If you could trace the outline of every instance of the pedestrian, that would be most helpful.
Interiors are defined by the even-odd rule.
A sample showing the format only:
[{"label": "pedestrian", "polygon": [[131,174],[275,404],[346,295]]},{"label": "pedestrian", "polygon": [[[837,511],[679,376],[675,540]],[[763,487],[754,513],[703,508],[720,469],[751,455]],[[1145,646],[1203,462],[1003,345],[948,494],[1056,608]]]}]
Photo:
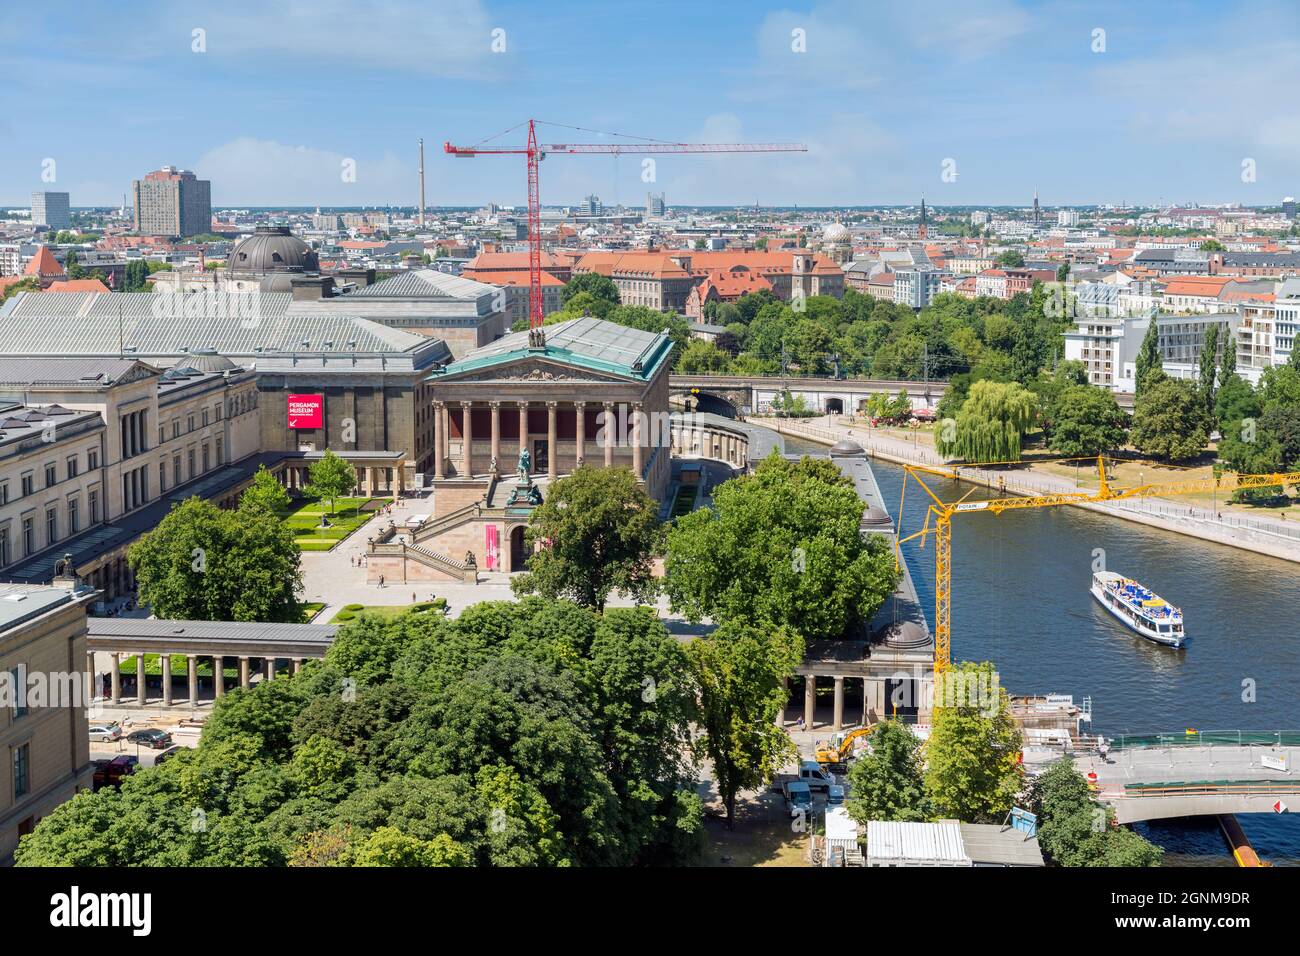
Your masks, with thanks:
[{"label": "pedestrian", "polygon": [[382,573],[379,577],[379,588],[383,588],[385,584],[385,578]]},{"label": "pedestrian", "polygon": [[413,592],[412,595],[412,604],[417,603],[417,596],[415,592]]},{"label": "pedestrian", "polygon": [[801,714],[797,719],[796,725],[798,730],[802,732],[805,728],[805,724],[804,719]]}]

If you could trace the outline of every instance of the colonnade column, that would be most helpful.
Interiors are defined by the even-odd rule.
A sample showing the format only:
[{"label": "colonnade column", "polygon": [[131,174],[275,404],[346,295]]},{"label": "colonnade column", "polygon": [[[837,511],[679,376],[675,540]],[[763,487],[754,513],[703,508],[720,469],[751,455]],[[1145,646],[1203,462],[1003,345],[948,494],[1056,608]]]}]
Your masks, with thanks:
[{"label": "colonnade column", "polygon": [[433,403],[435,419],[434,454],[435,462],[434,467],[435,479],[440,480],[445,477],[445,461],[444,442],[446,431],[446,407],[444,402],[438,401]]},{"label": "colonnade column", "polygon": [[585,463],[585,449],[586,431],[585,414],[586,402],[574,402],[575,412],[576,440],[576,450],[575,467],[579,467]]},{"label": "colonnade column", "polygon": [[491,417],[491,453],[493,476],[500,476],[500,401],[490,401]]},{"label": "colonnade column", "polygon": [[224,673],[224,656],[213,656],[214,685],[214,699],[223,697],[225,692]]},{"label": "colonnade column", "polygon": [[633,453],[633,469],[634,475],[639,481],[642,477],[643,459],[642,443],[643,439],[642,427],[643,407],[642,403],[633,403],[632,435]]},{"label": "colonnade column", "polygon": [[165,653],[160,655],[161,670],[162,676],[162,683],[163,705],[169,707],[173,704],[172,689],[171,657],[170,653]]},{"label": "colonnade column", "polygon": [[815,718],[816,686],[816,677],[810,674],[805,676],[805,690],[804,715],[805,729],[809,730],[813,729]]},{"label": "colonnade column", "polygon": [[842,728],[843,720],[844,692],[844,677],[840,676],[834,676],[834,696],[832,730],[837,732]]},{"label": "colonnade column", "polygon": [[137,681],[137,706],[144,707],[146,702],[146,681],[144,652],[137,652],[136,657]]},{"label": "colonnade column", "polygon": [[614,442],[617,431],[614,413],[614,402],[603,402],[605,439],[604,448],[604,464],[606,468],[612,467]]},{"label": "colonnade column", "polygon": [[250,686],[250,661],[248,657],[239,657],[239,677],[241,689],[248,690]]},{"label": "colonnade column", "polygon": [[276,659],[272,657],[264,658],[264,676],[267,681],[272,681],[275,677],[275,667]]},{"label": "colonnade column", "polygon": [[295,675],[299,674],[301,670],[303,661],[300,659],[293,659],[291,663],[291,673]]},{"label": "colonnade column", "polygon": [[196,655],[187,655],[187,666],[188,698],[192,708],[197,705],[198,697],[197,664],[197,660]]},{"label": "colonnade column", "polygon": [[472,445],[473,440],[472,429],[472,402],[461,402],[462,412],[462,461],[464,472],[464,477],[472,477],[474,473]]},{"label": "colonnade column", "polygon": [[519,432],[519,447],[520,453],[528,447],[528,411],[529,403],[525,401],[518,402]]},{"label": "colonnade column", "polygon": [[119,705],[121,701],[121,676],[120,672],[121,656],[119,652],[112,652],[110,655],[111,664],[110,683],[111,702],[115,705]]},{"label": "colonnade column", "polygon": [[552,481],[556,479],[558,471],[557,422],[558,418],[558,402],[554,401],[546,402],[548,413],[548,462],[547,475]]}]

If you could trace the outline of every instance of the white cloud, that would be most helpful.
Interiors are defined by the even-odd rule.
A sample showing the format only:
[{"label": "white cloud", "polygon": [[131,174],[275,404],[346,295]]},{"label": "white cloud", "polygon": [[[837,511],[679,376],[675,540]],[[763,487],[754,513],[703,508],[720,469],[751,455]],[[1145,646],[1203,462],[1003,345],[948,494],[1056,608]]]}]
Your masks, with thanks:
[{"label": "white cloud", "polygon": [[[213,183],[213,203],[217,206],[296,205],[335,205],[414,204],[417,178],[415,156],[405,161],[388,152],[378,156],[350,155],[331,150],[244,137],[223,144],[199,157],[194,168]],[[346,182],[343,176],[346,161],[355,162],[355,182]]]}]

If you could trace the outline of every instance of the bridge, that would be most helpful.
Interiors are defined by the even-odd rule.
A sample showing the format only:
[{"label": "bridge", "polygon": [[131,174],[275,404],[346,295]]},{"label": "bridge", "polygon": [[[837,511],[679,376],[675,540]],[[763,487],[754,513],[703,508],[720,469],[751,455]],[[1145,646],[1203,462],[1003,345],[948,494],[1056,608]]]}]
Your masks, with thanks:
[{"label": "bridge", "polygon": [[1179,734],[1116,737],[1111,743],[1105,760],[1096,752],[1075,757],[1076,767],[1086,775],[1094,774],[1099,799],[1113,807],[1119,824],[1174,817],[1286,811],[1300,806],[1300,732],[1186,732]]},{"label": "bridge", "polygon": [[893,398],[901,389],[907,392],[914,408],[935,408],[947,389],[947,383],[865,379],[840,379],[812,376],[741,376],[672,374],[670,378],[670,395],[679,404],[693,403],[694,410],[737,418],[769,411],[773,401],[785,391],[803,399],[808,406],[824,414],[851,414],[873,395],[883,394]]}]

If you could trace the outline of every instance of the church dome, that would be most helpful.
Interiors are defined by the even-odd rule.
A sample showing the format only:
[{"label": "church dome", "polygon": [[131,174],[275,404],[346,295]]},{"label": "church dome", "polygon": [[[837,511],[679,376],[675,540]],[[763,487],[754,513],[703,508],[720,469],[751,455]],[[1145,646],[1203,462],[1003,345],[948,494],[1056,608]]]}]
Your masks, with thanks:
[{"label": "church dome", "polygon": [[319,272],[319,264],[317,255],[306,242],[292,235],[288,227],[257,227],[255,234],[238,242],[231,251],[227,266],[228,273],[239,275],[261,275],[290,272]]},{"label": "church dome", "polygon": [[851,235],[848,229],[840,222],[836,221],[829,224],[824,229],[822,238],[824,243],[833,244],[842,244],[851,243]]},{"label": "church dome", "polygon": [[221,372],[239,368],[236,364],[228,358],[217,353],[215,349],[206,348],[202,349],[196,349],[188,353],[183,360],[186,367],[199,372]]}]

